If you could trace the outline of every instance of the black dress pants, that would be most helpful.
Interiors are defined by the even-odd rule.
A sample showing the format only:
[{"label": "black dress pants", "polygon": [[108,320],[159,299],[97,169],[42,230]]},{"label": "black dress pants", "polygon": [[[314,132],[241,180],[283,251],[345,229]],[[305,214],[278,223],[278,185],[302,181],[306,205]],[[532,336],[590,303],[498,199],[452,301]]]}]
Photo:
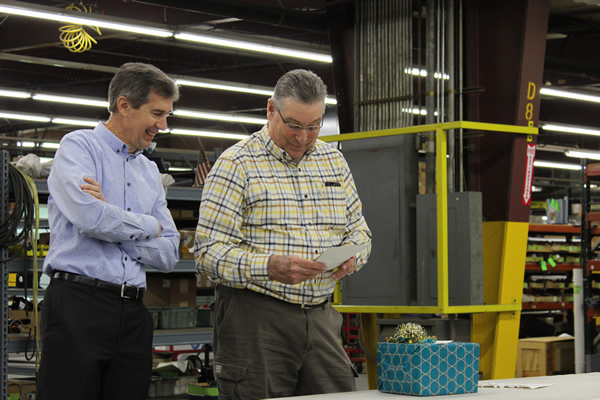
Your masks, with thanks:
[{"label": "black dress pants", "polygon": [[123,299],[114,293],[83,284],[53,279],[46,291],[42,311],[42,354],[38,377],[37,398],[43,400],[95,400],[146,399],[148,392],[152,368],[152,347],[153,325],[152,317],[141,300]]}]

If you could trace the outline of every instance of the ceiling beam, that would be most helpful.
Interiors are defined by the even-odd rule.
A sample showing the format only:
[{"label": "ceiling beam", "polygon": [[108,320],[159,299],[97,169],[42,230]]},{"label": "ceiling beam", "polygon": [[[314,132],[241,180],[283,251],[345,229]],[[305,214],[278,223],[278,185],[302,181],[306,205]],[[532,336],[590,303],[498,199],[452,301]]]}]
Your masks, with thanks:
[{"label": "ceiling beam", "polygon": [[226,17],[232,17],[255,22],[284,27],[320,33],[327,33],[327,19],[325,13],[311,12],[304,12],[281,8],[278,9],[249,2],[245,2],[226,0],[134,0],[137,3],[142,3],[184,10],[211,14]]}]

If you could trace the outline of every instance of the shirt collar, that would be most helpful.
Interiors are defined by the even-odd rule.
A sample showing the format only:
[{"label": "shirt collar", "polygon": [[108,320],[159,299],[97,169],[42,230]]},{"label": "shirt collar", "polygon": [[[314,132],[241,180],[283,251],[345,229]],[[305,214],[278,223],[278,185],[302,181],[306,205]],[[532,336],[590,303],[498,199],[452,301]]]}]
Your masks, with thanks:
[{"label": "shirt collar", "polygon": [[[268,125],[264,125],[262,129],[258,132],[258,136],[260,137],[264,144],[266,149],[274,156],[278,159],[284,161],[292,162],[293,160],[291,156],[288,153],[278,146],[275,143],[270,136],[268,129]],[[306,157],[314,152],[316,148],[316,143],[304,154],[303,159],[306,159]]]},{"label": "shirt collar", "polygon": [[[108,144],[111,149],[117,153],[122,154],[128,155],[129,150],[129,146],[126,144],[108,129],[103,122],[99,122],[94,129],[94,133]],[[141,150],[137,150],[132,156],[136,157],[143,152]]]}]

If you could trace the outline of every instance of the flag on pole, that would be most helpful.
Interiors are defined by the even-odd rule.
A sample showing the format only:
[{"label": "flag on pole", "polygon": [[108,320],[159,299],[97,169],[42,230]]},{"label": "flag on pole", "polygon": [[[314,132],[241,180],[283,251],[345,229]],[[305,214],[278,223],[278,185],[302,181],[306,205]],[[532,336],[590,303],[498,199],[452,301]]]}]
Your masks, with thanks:
[{"label": "flag on pole", "polygon": [[210,163],[206,155],[203,147],[200,142],[200,148],[196,170],[195,172],[194,187],[200,187],[204,185],[207,176],[211,168]]}]

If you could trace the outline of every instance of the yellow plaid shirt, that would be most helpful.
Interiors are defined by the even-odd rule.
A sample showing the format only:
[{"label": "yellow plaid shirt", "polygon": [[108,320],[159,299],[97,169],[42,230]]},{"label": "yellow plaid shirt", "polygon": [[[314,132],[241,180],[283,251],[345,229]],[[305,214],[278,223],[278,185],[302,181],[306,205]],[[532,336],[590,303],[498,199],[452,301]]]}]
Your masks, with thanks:
[{"label": "yellow plaid shirt", "polygon": [[272,141],[266,127],[226,150],[218,159],[208,175],[203,191],[195,240],[195,259],[198,272],[208,275],[215,283],[237,288],[245,288],[296,304],[320,304],[332,294],[335,284],[330,271],[294,286],[271,280],[268,275],[268,262],[271,255],[294,255],[313,260],[329,247],[365,243],[370,245],[357,256],[357,267],[364,265],[371,251],[371,233],[362,214],[362,206],[348,165],[339,151],[332,146],[319,140],[296,166],[291,157]]}]

